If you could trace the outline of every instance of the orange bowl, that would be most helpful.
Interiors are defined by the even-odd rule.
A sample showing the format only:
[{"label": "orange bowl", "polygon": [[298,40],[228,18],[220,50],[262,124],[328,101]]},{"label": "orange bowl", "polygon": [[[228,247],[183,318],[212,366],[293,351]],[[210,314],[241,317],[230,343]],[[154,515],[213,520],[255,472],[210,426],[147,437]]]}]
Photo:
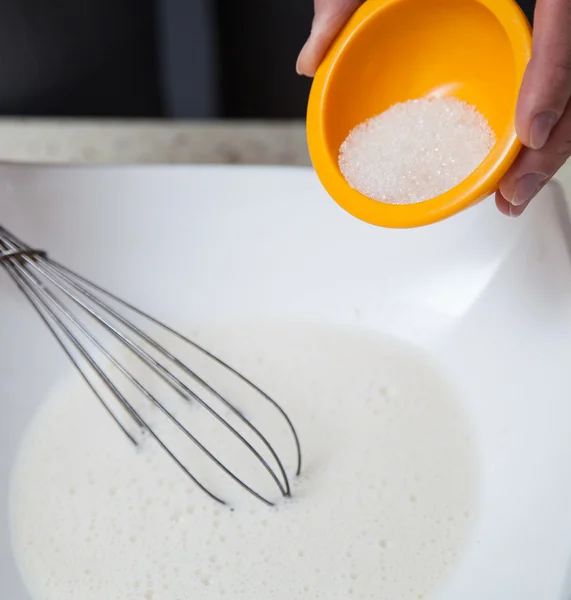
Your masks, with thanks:
[{"label": "orange bowl", "polygon": [[[515,131],[515,109],[522,78],[531,54],[531,29],[525,16],[514,0],[367,0],[356,12],[333,43],[315,76],[310,95],[307,116],[307,132],[310,155],[317,174],[327,191],[340,206],[359,219],[378,226],[402,228],[426,225],[446,218],[484,199],[496,190],[499,182],[519,153],[521,146]],[[416,98],[453,96],[474,106],[485,116],[496,135],[497,142],[487,157],[473,173],[451,190],[428,201],[406,205],[388,204],[370,199],[350,187],[339,170],[338,162],[339,148],[352,128],[369,118],[379,114],[394,104]]]}]

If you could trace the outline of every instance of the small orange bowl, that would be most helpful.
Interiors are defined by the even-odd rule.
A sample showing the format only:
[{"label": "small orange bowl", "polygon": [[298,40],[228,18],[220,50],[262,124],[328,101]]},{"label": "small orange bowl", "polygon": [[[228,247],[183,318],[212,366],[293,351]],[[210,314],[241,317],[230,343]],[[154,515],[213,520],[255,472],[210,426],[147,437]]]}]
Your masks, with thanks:
[{"label": "small orange bowl", "polygon": [[[339,205],[355,217],[374,225],[397,228],[422,226],[444,219],[478,202],[492,194],[522,148],[515,131],[515,109],[522,78],[531,54],[531,29],[525,16],[514,0],[367,0],[356,12],[333,43],[315,76],[310,95],[307,117],[308,144],[314,168],[327,191]],[[397,103],[417,98],[453,96],[474,106],[485,116],[496,135],[497,141],[489,155],[474,172],[450,191],[424,202],[406,205],[389,204],[369,199],[349,186],[338,167],[339,148],[353,127]]]}]

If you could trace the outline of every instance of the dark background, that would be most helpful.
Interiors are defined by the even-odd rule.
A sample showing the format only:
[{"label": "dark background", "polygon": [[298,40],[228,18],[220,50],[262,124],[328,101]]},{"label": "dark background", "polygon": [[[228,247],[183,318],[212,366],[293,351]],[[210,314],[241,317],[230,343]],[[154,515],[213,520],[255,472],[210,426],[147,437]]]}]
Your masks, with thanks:
[{"label": "dark background", "polygon": [[[313,13],[313,0],[0,0],[0,115],[45,116],[229,118],[236,119],[280,119],[303,118],[310,81],[295,74],[296,57],[309,32]],[[520,0],[523,9],[531,17],[534,0]]]}]

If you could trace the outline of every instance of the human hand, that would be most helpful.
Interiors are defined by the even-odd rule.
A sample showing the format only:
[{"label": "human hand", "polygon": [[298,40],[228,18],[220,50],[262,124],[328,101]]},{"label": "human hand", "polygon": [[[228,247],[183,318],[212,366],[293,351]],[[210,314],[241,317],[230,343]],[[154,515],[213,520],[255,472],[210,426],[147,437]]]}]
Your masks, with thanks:
[{"label": "human hand", "polygon": [[[520,92],[516,113],[516,129],[524,148],[513,165],[500,183],[495,202],[502,213],[511,216],[519,216],[548,181],[563,165],[571,155],[571,41],[571,0],[537,0],[533,38],[533,55],[526,71]],[[346,22],[364,0],[314,0],[315,15],[310,36],[299,56],[297,63],[297,72],[307,76],[313,76],[330,44]]]},{"label": "human hand", "polygon": [[525,147],[501,182],[496,197],[497,206],[502,213],[512,216],[519,216],[548,181],[563,165],[571,154],[571,107],[569,103],[571,96],[571,0],[537,0],[534,22],[532,57],[526,71],[520,92],[516,114],[516,129],[519,137]]}]

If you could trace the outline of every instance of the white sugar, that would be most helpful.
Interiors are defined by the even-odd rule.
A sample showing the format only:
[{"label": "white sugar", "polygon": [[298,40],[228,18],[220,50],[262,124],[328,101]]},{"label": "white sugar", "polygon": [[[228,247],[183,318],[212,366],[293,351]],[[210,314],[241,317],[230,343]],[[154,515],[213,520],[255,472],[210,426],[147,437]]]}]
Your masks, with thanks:
[{"label": "white sugar", "polygon": [[485,117],[472,106],[455,98],[418,99],[396,104],[381,114],[368,120],[354,128],[340,147],[339,168],[350,186],[366,196],[375,200],[393,204],[409,204],[421,202],[435,197],[451,189],[472,173],[482,162],[495,144],[496,138]]}]

